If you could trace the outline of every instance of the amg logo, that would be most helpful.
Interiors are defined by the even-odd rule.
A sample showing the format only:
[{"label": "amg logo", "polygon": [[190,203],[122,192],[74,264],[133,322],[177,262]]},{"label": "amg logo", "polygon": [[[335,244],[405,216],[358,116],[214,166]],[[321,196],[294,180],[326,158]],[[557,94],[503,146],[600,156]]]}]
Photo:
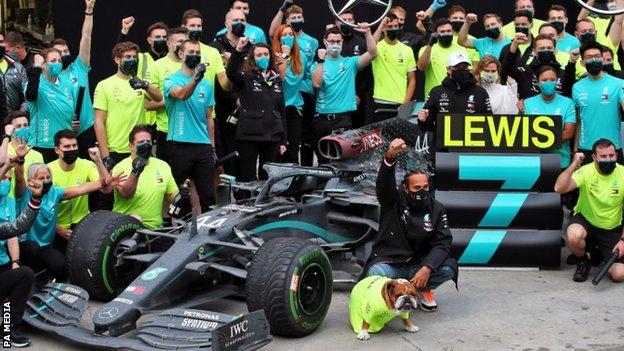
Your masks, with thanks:
[{"label": "amg logo", "polygon": [[218,325],[218,323],[217,322],[201,320],[186,318],[184,318],[181,325],[183,327],[206,330],[211,330],[215,329]]},{"label": "amg logo", "polygon": [[185,310],[183,314],[184,314],[184,316],[197,318],[204,319],[216,320],[220,320],[219,316],[214,314],[196,312],[194,311],[189,311]]},{"label": "amg logo", "polygon": [[232,338],[239,335],[239,334],[247,332],[248,328],[248,322],[246,319],[245,321],[238,323],[233,326],[230,327],[231,334],[231,338]]},{"label": "amg logo", "polygon": [[129,299],[123,298],[117,297],[119,298],[116,298],[112,301],[120,302],[128,305],[132,305],[133,303],[133,301]]}]

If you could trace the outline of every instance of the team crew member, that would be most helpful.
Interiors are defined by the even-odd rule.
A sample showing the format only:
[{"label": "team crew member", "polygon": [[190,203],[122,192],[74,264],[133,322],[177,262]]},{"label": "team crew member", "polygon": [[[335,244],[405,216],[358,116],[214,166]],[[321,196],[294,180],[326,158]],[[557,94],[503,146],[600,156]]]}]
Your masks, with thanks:
[{"label": "team crew member", "polygon": [[31,50],[26,48],[25,42],[23,37],[20,33],[15,31],[10,32],[6,33],[5,38],[6,53],[13,61],[19,63],[27,70],[35,66],[35,60],[39,55]]},{"label": "team crew member", "polygon": [[477,22],[478,18],[476,14],[471,13],[468,14],[464,23],[458,34],[458,43],[462,46],[468,48],[473,48],[477,50],[480,59],[483,59],[487,55],[493,56],[497,58],[499,57],[502,50],[505,46],[511,43],[511,40],[508,38],[501,32],[502,22],[501,18],[496,14],[491,13],[483,16],[483,24],[485,28],[485,37],[476,39],[474,38],[470,38],[468,34],[470,26]]},{"label": "team crew member", "polygon": [[[17,240],[16,236],[27,231],[32,225],[37,217],[41,202],[42,192],[42,188],[41,182],[31,181],[28,186],[32,195],[28,202],[28,204],[17,219],[0,223],[0,282],[0,301],[8,301],[11,303],[10,320],[11,320],[10,337],[12,347],[26,347],[31,344],[31,340],[27,337],[23,336],[19,331],[26,305],[27,300],[28,300],[34,279],[34,273],[29,267],[21,265],[19,258],[11,258],[7,255],[5,243],[8,239],[9,242],[13,241],[17,246]],[[5,176],[0,169],[0,179]],[[5,173],[9,168],[3,168]]]},{"label": "team crew member", "polygon": [[453,31],[451,23],[448,19],[444,18],[439,20],[433,25],[434,35],[431,35],[428,45],[421,49],[419,53],[418,68],[425,73],[425,82],[424,95],[426,99],[434,87],[440,85],[447,76],[447,64],[452,53],[460,51],[468,55],[467,50],[454,42]]},{"label": "team crew member", "polygon": [[[150,83],[155,86],[159,91],[163,91],[165,77],[169,76],[180,69],[182,62],[178,55],[180,49],[183,42],[188,39],[187,30],[181,27],[179,27],[168,30],[166,43],[168,47],[169,51],[166,56],[155,61],[150,70]],[[156,147],[156,155],[159,159],[169,161],[166,144],[168,128],[168,119],[165,107],[165,99],[159,102],[150,101],[146,102],[146,109],[153,110],[156,114],[156,133],[155,137]]]},{"label": "team crew member", "polygon": [[7,113],[20,110],[25,111],[27,110],[27,105],[23,93],[25,90],[28,82],[27,75],[25,68],[17,61],[8,56],[5,45],[5,34],[0,32],[0,80],[4,87],[4,94],[6,95]]},{"label": "team crew member", "polygon": [[[148,52],[141,52],[138,54],[137,77],[142,80],[150,80],[150,72],[153,68],[155,61],[167,55],[168,50],[166,42],[168,27],[164,22],[156,22],[148,27],[147,34]],[[122,20],[122,28],[117,40],[117,43],[125,42],[129,41],[128,34],[135,21],[134,17],[130,16]],[[149,104],[146,104],[145,121],[148,125],[153,126],[156,122],[156,112],[150,108]]]},{"label": "team crew member", "polygon": [[[267,40],[265,35],[262,29],[254,25],[247,23],[244,32],[241,36],[247,37],[249,41],[252,45],[261,43],[266,44]],[[249,0],[230,0],[230,5],[229,10],[235,10],[242,11],[246,17],[250,15],[250,9]],[[224,34],[228,29],[224,28],[215,34],[215,40],[220,35]]]},{"label": "team crew member", "polygon": [[136,125],[129,134],[131,155],[115,166],[113,173],[122,172],[130,175],[117,185],[114,192],[115,201],[113,211],[135,217],[142,221],[145,226],[152,229],[162,227],[163,221],[163,212],[178,193],[178,189],[168,164],[164,161],[151,157],[152,139],[150,128],[146,125]]},{"label": "team crew member", "polygon": [[[110,191],[112,186],[117,185],[125,176],[121,174],[111,177],[108,184],[103,180],[95,182],[84,183],[78,186],[63,189],[57,186],[53,186],[51,168],[44,164],[32,164],[28,170],[28,182],[41,181],[44,191],[49,190],[42,198],[40,211],[33,226],[25,234],[25,241],[20,242],[20,247],[22,262],[34,270],[47,269],[51,276],[59,281],[64,281],[66,276],[66,256],[52,245],[55,237],[58,214],[58,206],[61,201],[70,200],[98,190]],[[32,196],[29,187],[27,190],[19,189],[15,192],[18,196],[23,192],[22,199],[28,199]],[[21,211],[25,209],[26,201],[22,200]]]},{"label": "team crew member", "polygon": [[[28,71],[29,80],[25,94],[30,112],[31,122],[29,141],[32,146],[43,155],[44,161],[50,162],[57,156],[54,152],[54,135],[59,131],[65,129],[72,129],[74,125],[78,126],[78,121],[72,121],[75,107],[74,87],[68,76],[60,76],[62,69],[61,52],[54,48],[47,48],[42,53],[43,57],[37,56],[34,68]],[[46,62],[41,61],[42,57]]]},{"label": "team crew member", "polygon": [[95,4],[95,0],[85,0],[86,5],[85,14],[79,48],[78,56],[75,60],[70,52],[68,42],[59,38],[53,40],[49,45],[61,52],[61,56],[62,70],[58,78],[70,81],[73,85],[72,94],[75,102],[78,103],[78,93],[80,88],[84,88],[84,95],[79,113],[79,124],[76,131],[76,123],[71,123],[78,135],[78,144],[81,158],[88,158],[88,154],[87,150],[95,145],[95,134],[93,129],[94,121],[94,114],[89,85],[89,78],[91,51],[91,37],[93,25],[93,13]]},{"label": "team crew member", "polygon": [[399,153],[408,147],[402,139],[395,139],[391,143],[379,170],[376,186],[377,197],[380,205],[380,227],[372,248],[372,252],[365,269],[367,276],[378,275],[396,279],[401,278],[410,280],[417,288],[421,309],[430,312],[436,311],[437,307],[433,290],[446,281],[457,278],[458,269],[456,260],[449,257],[452,237],[443,205],[430,196],[428,178],[424,172],[411,171],[406,174],[399,191],[396,182],[395,169],[396,159]]},{"label": "team crew member", "polygon": [[615,146],[608,139],[599,139],[592,146],[592,163],[582,166],[585,155],[581,153],[576,153],[570,166],[559,176],[555,185],[555,191],[564,194],[578,188],[580,195],[567,228],[567,246],[578,259],[577,267],[573,277],[574,282],[582,282],[586,280],[591,269],[591,264],[586,252],[591,251],[596,245],[603,258],[608,258],[615,249],[619,250],[620,259],[614,263],[608,272],[612,279],[617,282],[624,281],[624,235],[622,231],[622,214],[624,198],[624,194],[621,190],[624,179],[624,166],[616,163],[617,156]]},{"label": "team crew member", "polygon": [[580,43],[579,39],[565,31],[568,23],[568,19],[567,10],[562,5],[552,4],[548,12],[548,21],[556,27],[557,33],[557,50],[567,53],[580,48]]},{"label": "team crew member", "polygon": [[[575,28],[575,35],[580,41],[582,45],[591,41],[595,41],[602,45],[606,46],[612,49],[615,54],[614,61],[617,69],[620,69],[619,61],[617,55],[618,49],[621,44],[622,32],[622,26],[624,22],[624,15],[621,14],[613,17],[608,17],[604,19],[595,17],[588,18],[589,11],[582,9],[577,18],[577,22]],[[618,4],[612,0],[608,0],[607,5],[614,10],[618,10]],[[587,3],[593,5],[594,0],[588,0]]]},{"label": "team crew member", "polygon": [[574,103],[571,99],[563,96],[556,92],[557,80],[557,71],[551,66],[546,65],[538,68],[537,75],[541,94],[524,100],[524,109],[523,114],[534,115],[558,115],[562,116],[562,121],[563,131],[562,138],[563,142],[562,147],[556,150],[551,150],[560,154],[561,158],[561,168],[564,169],[568,167],[571,161],[570,150],[570,140],[573,138],[576,126],[576,113]]},{"label": "team crew member", "polygon": [[139,50],[136,44],[129,42],[123,42],[115,45],[112,52],[114,61],[117,66],[117,73],[97,84],[94,95],[95,123],[95,131],[99,148],[105,164],[108,169],[112,169],[115,163],[119,162],[129,155],[130,150],[123,135],[128,135],[132,128],[138,124],[145,123],[145,102],[149,100],[158,102],[162,100],[162,94],[155,86],[145,81],[136,78],[137,70],[137,57]]},{"label": "team crew member", "polygon": [[[313,69],[314,71],[312,79],[314,87],[319,89],[318,94],[316,108],[317,113],[313,122],[314,143],[316,152],[319,140],[337,129],[350,129],[352,125],[350,113],[357,108],[356,98],[355,77],[357,71],[362,69],[369,65],[376,55],[376,42],[370,30],[368,23],[359,23],[355,30],[366,34],[367,51],[363,55],[345,57],[341,55],[343,40],[342,31],[337,27],[333,27],[326,31],[324,43],[327,50],[320,48],[318,54],[319,60]],[[328,162],[321,155],[317,154],[319,163]]]},{"label": "team crew member", "polygon": [[[458,5],[454,5],[449,8],[448,14],[448,18],[451,23],[452,27],[453,37],[453,45],[459,45],[458,43],[459,33],[466,21],[467,12],[462,6]],[[469,56],[473,63],[477,63],[479,60],[479,56],[476,50],[470,48],[466,48]],[[472,37],[469,38],[473,39]]]},{"label": "team crew member", "polygon": [[624,79],[624,72],[621,70],[617,70],[614,66],[615,64],[614,59],[614,55],[613,50],[605,46],[602,46],[603,68],[603,72],[620,79]]},{"label": "team crew member", "polygon": [[215,103],[213,86],[207,81],[203,79],[206,69],[204,65],[200,63],[201,58],[200,45],[187,40],[181,45],[178,55],[182,62],[182,68],[164,79],[164,92],[169,125],[169,132],[167,137],[169,160],[175,181],[180,185],[187,179],[193,180],[199,197],[201,209],[206,211],[215,203],[213,181],[215,155],[214,134],[215,129],[212,112]]},{"label": "team crew member", "polygon": [[285,63],[277,67],[280,76],[284,77],[284,92],[285,104],[284,117],[286,122],[287,132],[287,149],[282,158],[285,162],[299,164],[299,150],[301,142],[302,126],[302,114],[304,106],[304,101],[301,92],[301,86],[304,80],[304,76],[310,76],[304,71],[307,64],[306,57],[300,49],[294,31],[290,25],[286,24],[278,27],[274,34],[273,43],[273,51],[285,61]]},{"label": "team crew member", "polygon": [[[233,90],[239,95],[241,107],[236,132],[236,147],[240,154],[239,161],[239,177],[242,182],[258,179],[266,179],[267,175],[262,166],[267,162],[275,162],[279,154],[283,154],[286,150],[286,126],[284,118],[284,105],[283,78],[276,73],[277,65],[269,47],[263,44],[256,44],[244,60],[243,52],[248,43],[247,37],[240,38],[235,51],[230,58],[227,68],[227,74],[234,86]],[[258,168],[255,167],[259,158]],[[279,64],[285,64],[282,59]]]},{"label": "team crew member", "polygon": [[397,116],[399,105],[409,102],[414,94],[416,86],[416,63],[412,49],[398,40],[401,33],[400,24],[397,17],[390,13],[384,20],[380,27],[384,32],[384,39],[376,45],[377,55],[372,62],[372,67],[374,82],[374,113],[369,123],[375,123]]},{"label": "team crew member", "polygon": [[[76,132],[68,130],[63,130],[56,133],[54,138],[55,142],[55,151],[58,156],[58,159],[48,164],[51,171],[54,176],[53,185],[64,189],[80,185],[91,182],[107,181],[108,173],[104,167],[98,168],[94,162],[79,158],[79,149]],[[59,204],[57,217],[55,243],[57,248],[64,253],[66,245],[72,234],[72,228],[86,216],[89,214],[89,206],[88,195],[82,195],[69,200],[63,201]],[[95,156],[99,157],[99,153]]]},{"label": "team crew member", "polygon": [[[8,155],[13,156],[17,156],[24,162],[23,167],[23,174],[24,178],[27,178],[27,171],[29,166],[34,163],[44,163],[43,156],[38,151],[29,148],[27,144],[30,133],[29,120],[29,115],[27,111],[21,111],[17,110],[9,114],[5,120],[5,124],[13,127],[12,133],[8,133],[11,137],[11,141],[8,146]],[[14,183],[13,185],[12,183],[10,195],[14,197],[15,189]]]},{"label": "team crew member", "polygon": [[486,55],[479,63],[474,72],[479,85],[486,90],[489,96],[492,112],[495,114],[518,114],[517,84],[512,84],[508,81],[506,85],[500,84],[500,76],[501,64],[494,56]]},{"label": "team crew member", "polygon": [[600,44],[594,42],[583,45],[581,49],[582,65],[587,69],[588,75],[577,82],[573,87],[573,99],[579,111],[578,138],[578,151],[584,153],[586,162],[590,162],[592,151],[592,146],[597,140],[604,138],[613,141],[618,157],[618,162],[623,162],[620,128],[620,107],[624,107],[624,81],[602,72],[603,60]]},{"label": "team crew member", "polygon": [[[305,165],[312,166],[313,159],[311,126],[315,112],[315,93],[312,85],[311,74],[311,68],[314,63],[319,44],[318,40],[309,35],[303,31],[304,23],[303,9],[297,5],[292,5],[292,0],[285,0],[272,22],[269,32],[270,36],[274,36],[274,32],[281,23],[282,18],[286,17],[286,24],[289,24],[295,33],[295,37],[300,51],[300,57],[305,61],[303,81],[300,86],[300,90],[303,101],[303,107],[301,113],[301,160],[300,164]],[[288,149],[285,158],[290,159],[292,147]],[[287,134],[291,137],[290,133]]]},{"label": "team crew member", "polygon": [[[535,17],[535,9],[534,5],[533,0],[515,0],[514,9],[514,13],[520,12],[525,14],[531,17],[533,25],[530,29],[530,33],[534,37],[538,35],[538,28],[546,21],[536,18]],[[513,38],[514,34],[518,32],[517,24],[514,20],[504,26],[502,29],[504,35],[509,38]],[[526,34],[528,37],[528,33],[523,33]]]}]

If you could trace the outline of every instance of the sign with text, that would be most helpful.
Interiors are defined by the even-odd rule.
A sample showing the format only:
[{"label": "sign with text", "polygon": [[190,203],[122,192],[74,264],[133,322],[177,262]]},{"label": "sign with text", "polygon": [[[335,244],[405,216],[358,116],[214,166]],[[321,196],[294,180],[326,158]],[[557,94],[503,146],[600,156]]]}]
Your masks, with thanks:
[{"label": "sign with text", "polygon": [[537,152],[548,149],[562,147],[562,116],[544,115],[486,115],[439,114],[437,118],[437,147],[455,150],[481,152]]}]

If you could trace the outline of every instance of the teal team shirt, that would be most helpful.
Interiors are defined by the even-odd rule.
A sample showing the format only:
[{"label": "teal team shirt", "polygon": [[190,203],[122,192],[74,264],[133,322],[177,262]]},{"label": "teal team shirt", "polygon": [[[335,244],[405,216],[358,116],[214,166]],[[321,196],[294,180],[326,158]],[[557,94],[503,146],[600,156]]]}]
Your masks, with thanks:
[{"label": "teal team shirt", "polygon": [[[359,56],[343,57],[341,56],[336,59],[325,58],[323,78],[323,83],[318,92],[316,107],[316,112],[320,114],[328,114],[349,112],[357,109],[356,100],[355,79],[358,68]],[[313,73],[316,68],[316,64],[312,68]]]},{"label": "teal team shirt", "polygon": [[[571,99],[558,94],[557,93],[552,101],[545,101],[541,94],[536,96],[529,98],[524,101],[525,107],[525,114],[530,115],[557,115],[562,116],[562,125],[565,129],[565,124],[569,123],[576,124],[576,113],[574,103]],[[571,162],[570,147],[569,139],[568,141],[564,141],[561,148],[550,150],[554,153],[555,151],[561,155],[561,168],[567,168]]]},{"label": "teal team shirt", "polygon": [[314,60],[317,51],[319,47],[319,43],[318,40],[303,32],[297,36],[297,42],[301,53],[306,59],[305,72],[303,81],[301,85],[300,90],[305,93],[314,94],[314,91],[311,79],[312,71],[311,73],[311,68],[315,61]]},{"label": "teal team shirt", "polygon": [[73,95],[74,87],[70,80],[65,77],[60,76],[54,83],[50,83],[41,74],[38,92],[38,98],[34,101],[29,101],[28,106],[30,113],[30,129],[29,144],[36,147],[45,148],[54,148],[54,136],[56,132],[65,129],[71,130],[75,104]]},{"label": "teal team shirt", "polygon": [[[0,222],[11,222],[15,220],[16,216],[16,203],[14,198],[6,196],[0,199]],[[6,244],[7,240],[0,240],[0,266],[8,264],[11,261],[8,252]]]},{"label": "teal team shirt", "polygon": [[68,68],[69,69],[63,71],[60,75],[64,79],[68,80],[73,84],[72,95],[77,104],[79,88],[81,87],[85,87],[84,95],[80,112],[80,126],[78,131],[78,135],[94,125],[94,111],[89,88],[89,79],[88,75],[91,68],[84,63],[80,57],[77,57],[74,61]]},{"label": "teal team shirt", "polygon": [[564,37],[560,40],[557,41],[557,50],[562,52],[569,53],[573,50],[575,49],[579,49],[581,45],[579,39],[572,35],[568,33],[565,33]]},{"label": "teal team shirt", "polygon": [[206,117],[208,108],[215,105],[214,94],[214,90],[211,84],[207,80],[203,79],[196,87],[192,95],[188,99],[184,100],[174,99],[169,95],[174,88],[186,86],[193,78],[185,74],[180,70],[169,76],[165,77],[164,84],[165,106],[168,118],[168,133],[167,140],[181,142],[207,144],[211,144]]},{"label": "teal team shirt", "polygon": [[[262,29],[254,25],[247,23],[244,33],[244,36],[247,37],[252,44],[262,43],[266,44],[267,42],[266,37]],[[215,37],[226,33],[228,28],[224,28],[216,33]]]},{"label": "teal team shirt", "polygon": [[484,38],[472,39],[473,46],[478,53],[480,58],[482,58],[487,55],[493,56],[498,59],[503,48],[507,45],[511,43],[511,41],[509,38],[505,37],[502,41],[498,42],[488,37],[482,37]]},{"label": "teal team shirt", "polygon": [[[49,192],[42,198],[40,208],[34,223],[30,229],[25,233],[25,240],[34,241],[42,248],[50,246],[53,242],[56,231],[57,215],[57,207],[63,197],[65,191],[61,188],[56,186],[52,186]],[[20,204],[20,211],[23,211],[28,206],[28,202],[32,195],[29,189],[26,188]]]},{"label": "teal team shirt", "polygon": [[573,99],[576,106],[579,110],[579,117],[581,123],[579,137],[579,148],[585,150],[591,150],[594,142],[602,138],[606,138],[615,144],[616,149],[621,149],[620,122],[620,104],[624,99],[624,81],[604,73],[601,78],[597,80],[592,79],[588,76],[578,81],[573,87]]},{"label": "teal team shirt", "polygon": [[307,61],[305,56],[300,56],[302,63],[301,67],[302,71],[298,74],[295,74],[292,69],[292,62],[288,61],[285,78],[284,86],[284,90],[285,106],[293,106],[302,109],[304,104],[303,98],[301,94],[301,88],[303,81]]}]

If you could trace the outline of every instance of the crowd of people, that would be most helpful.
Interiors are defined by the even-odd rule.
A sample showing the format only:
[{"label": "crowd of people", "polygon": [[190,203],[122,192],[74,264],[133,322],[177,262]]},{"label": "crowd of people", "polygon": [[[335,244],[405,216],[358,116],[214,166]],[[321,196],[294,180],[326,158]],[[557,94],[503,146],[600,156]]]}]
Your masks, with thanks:
[{"label": "crowd of people", "polygon": [[[237,150],[238,160],[223,164],[223,171],[244,182],[267,178],[263,165],[268,162],[298,163],[305,166],[326,163],[316,146],[319,140],[335,131],[357,128],[394,117],[401,105],[415,101],[425,101],[417,116],[424,129],[434,132],[438,113],[485,114],[546,114],[563,116],[563,147],[552,151],[561,154],[561,174],[555,190],[565,195],[574,217],[567,231],[568,244],[577,262],[576,281],[585,281],[590,269],[588,254],[595,245],[604,256],[617,246],[624,255],[621,221],[624,173],[620,124],[624,98],[624,74],[620,68],[624,15],[604,18],[582,9],[572,27],[566,7],[553,4],[545,14],[536,14],[533,0],[514,0],[514,17],[506,24],[496,12],[477,15],[458,5],[447,5],[445,0],[437,0],[416,14],[417,24],[412,30],[404,25],[409,14],[400,6],[394,6],[376,28],[357,20],[349,9],[330,21],[323,36],[316,39],[305,32],[304,9],[292,0],[284,0],[266,31],[248,22],[250,0],[232,0],[225,17],[209,19],[226,23],[210,43],[202,42],[205,17],[193,8],[183,13],[179,24],[156,22],[147,29],[147,51],[126,39],[136,20],[124,17],[112,58],[118,70],[97,84],[92,98],[88,90],[95,0],[87,0],[79,46],[72,49],[67,41],[57,37],[39,55],[29,51],[20,32],[0,33],[0,115],[4,122],[0,160],[1,221],[18,223],[6,231],[21,236],[0,241],[0,279],[6,282],[0,289],[0,299],[7,297],[14,302],[12,323],[19,324],[33,271],[46,270],[58,282],[66,279],[64,250],[75,226],[93,210],[106,209],[137,217],[147,228],[159,228],[169,222],[165,209],[190,179],[198,210],[206,211],[215,203],[214,184],[216,160]],[[388,190],[378,197],[390,229],[406,230],[398,223],[413,215],[413,227],[433,226],[436,236],[419,230],[405,234],[415,249],[401,247],[381,229],[367,273],[412,279],[418,287],[422,307],[434,311],[437,305],[431,290],[457,274],[456,263],[447,261],[451,238],[443,208],[430,196],[428,180],[424,172],[409,172],[395,197],[394,158],[405,146],[402,141],[394,141],[381,167],[379,186]],[[399,268],[387,257],[418,257],[417,264]],[[624,259],[610,270],[613,280],[624,281]],[[31,342],[13,327],[13,346],[26,346]],[[475,24],[483,26],[485,36],[477,39],[469,34]],[[624,8],[624,0],[607,0],[608,9]],[[396,205],[406,209],[406,216],[396,218]],[[433,207],[433,224],[422,216]]]}]

